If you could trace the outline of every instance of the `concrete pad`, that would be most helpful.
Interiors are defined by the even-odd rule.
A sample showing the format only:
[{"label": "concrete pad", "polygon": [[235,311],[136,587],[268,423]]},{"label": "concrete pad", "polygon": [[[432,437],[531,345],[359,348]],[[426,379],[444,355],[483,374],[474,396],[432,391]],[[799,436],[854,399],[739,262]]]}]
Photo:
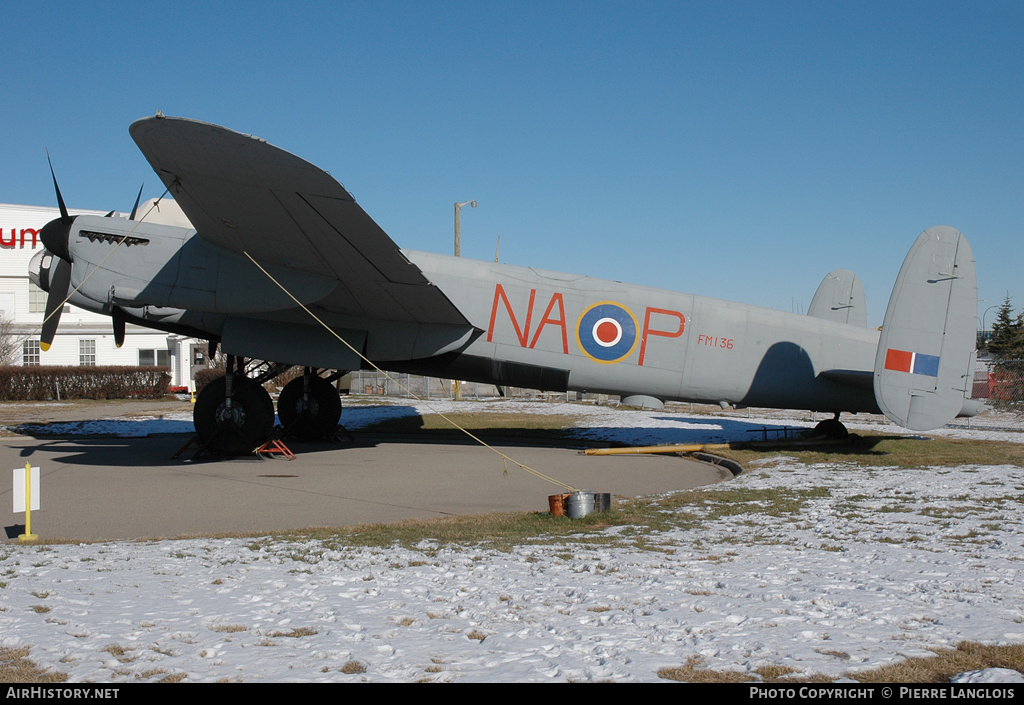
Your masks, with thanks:
[{"label": "concrete pad", "polygon": [[[41,468],[41,509],[32,515],[32,531],[43,539],[135,539],[238,532],[249,533],[507,511],[548,511],[547,496],[565,490],[508,463],[489,449],[454,439],[424,442],[409,436],[360,436],[357,444],[292,444],[297,460],[242,458],[224,461],[186,461],[169,459],[188,437],[35,439],[27,437],[0,437],[0,467],[9,471],[28,462]],[[673,456],[582,456],[577,448],[507,443],[499,447],[500,451],[542,473],[574,487],[628,497],[691,488],[730,478],[732,474],[718,467]],[[0,516],[10,539],[23,531],[24,513],[13,514],[11,482],[0,485]]]}]

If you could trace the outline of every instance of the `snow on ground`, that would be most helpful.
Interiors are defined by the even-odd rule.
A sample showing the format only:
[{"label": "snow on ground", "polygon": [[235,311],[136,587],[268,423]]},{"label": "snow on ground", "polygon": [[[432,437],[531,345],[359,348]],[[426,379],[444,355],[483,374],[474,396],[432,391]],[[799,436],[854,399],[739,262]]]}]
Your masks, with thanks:
[{"label": "snow on ground", "polygon": [[[132,681],[184,676],[187,681],[449,680],[472,681],[658,680],[657,670],[700,658],[702,667],[747,671],[773,664],[833,675],[883,665],[969,640],[1000,644],[1024,642],[1024,583],[1022,579],[1024,465],[918,469],[910,473],[841,463],[808,466],[778,458],[762,467],[753,467],[727,485],[757,495],[778,490],[804,502],[797,514],[769,512],[755,501],[743,514],[723,515],[712,501],[689,509],[702,519],[694,526],[652,535],[639,526],[608,529],[598,544],[532,541],[505,553],[477,546],[441,546],[427,539],[414,549],[340,548],[313,540],[221,539],[54,546],[0,545],[0,647],[31,646],[32,661],[67,673],[72,681]],[[607,407],[529,403],[524,411],[573,414],[584,438],[647,443],[745,439],[752,424],[779,426],[779,419],[615,410]],[[353,429],[386,415],[417,413],[417,403],[345,409],[344,422]],[[951,432],[1020,443],[1024,433],[956,430]],[[485,402],[469,408],[509,411],[526,402]],[[786,417],[788,426],[811,424]]]}]

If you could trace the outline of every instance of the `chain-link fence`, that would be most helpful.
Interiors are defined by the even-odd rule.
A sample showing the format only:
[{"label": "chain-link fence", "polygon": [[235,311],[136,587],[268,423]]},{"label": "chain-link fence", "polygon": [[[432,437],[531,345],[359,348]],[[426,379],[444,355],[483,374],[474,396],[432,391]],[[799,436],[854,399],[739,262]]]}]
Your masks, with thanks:
[{"label": "chain-link fence", "polygon": [[[350,394],[393,396],[408,398],[414,396],[425,400],[454,398],[454,379],[427,377],[402,373],[389,373],[389,375],[374,371],[353,371],[349,376],[351,380]],[[510,398],[557,400],[576,400],[578,395],[574,392],[543,392],[533,389],[517,387],[504,387],[502,391],[504,396]],[[463,399],[482,399],[503,396],[494,384],[470,382],[461,382],[461,394]],[[606,400],[608,395],[601,395]]]},{"label": "chain-link fence", "polygon": [[1013,360],[1001,360],[985,362],[975,373],[972,397],[979,399],[985,399],[991,407],[1005,411],[1013,411],[1024,414],[1024,360],[1015,359]]}]

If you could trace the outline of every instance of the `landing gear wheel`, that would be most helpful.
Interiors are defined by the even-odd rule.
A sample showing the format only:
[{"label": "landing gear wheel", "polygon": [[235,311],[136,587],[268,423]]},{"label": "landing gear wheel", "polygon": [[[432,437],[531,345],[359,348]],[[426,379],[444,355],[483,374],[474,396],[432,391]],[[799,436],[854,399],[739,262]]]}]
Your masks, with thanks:
[{"label": "landing gear wheel", "polygon": [[288,383],[281,392],[278,399],[278,415],[285,432],[302,440],[316,440],[332,432],[337,428],[341,413],[341,403],[339,395],[334,386],[321,377],[309,376],[308,398],[303,400],[304,380],[301,376]]},{"label": "landing gear wheel", "polygon": [[204,443],[209,443],[208,449],[227,455],[245,455],[268,440],[274,425],[274,409],[272,400],[262,386],[250,383],[239,374],[233,381],[234,392],[230,408],[226,402],[226,381],[224,377],[216,378],[204,388],[197,399],[194,410],[194,422],[197,434]]},{"label": "landing gear wheel", "polygon": [[831,440],[838,439],[844,439],[848,437],[849,433],[845,426],[837,419],[828,419],[820,422],[816,425],[811,435],[817,437],[824,437]]}]

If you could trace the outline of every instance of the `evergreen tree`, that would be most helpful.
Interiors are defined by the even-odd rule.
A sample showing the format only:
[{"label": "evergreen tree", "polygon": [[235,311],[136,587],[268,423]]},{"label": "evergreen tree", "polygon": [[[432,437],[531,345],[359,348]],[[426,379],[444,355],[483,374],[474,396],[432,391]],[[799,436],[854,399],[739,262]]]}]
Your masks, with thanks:
[{"label": "evergreen tree", "polygon": [[1024,403],[1024,312],[1014,317],[1008,294],[1005,303],[1001,305],[992,329],[992,335],[988,348],[997,360],[992,371],[994,383],[991,399],[998,408],[1020,408]]},{"label": "evergreen tree", "polygon": [[1024,312],[1014,318],[1010,295],[1007,294],[1006,299],[999,309],[995,321],[992,325],[992,333],[987,347],[994,357],[1001,359],[1011,359],[1024,357]]}]

